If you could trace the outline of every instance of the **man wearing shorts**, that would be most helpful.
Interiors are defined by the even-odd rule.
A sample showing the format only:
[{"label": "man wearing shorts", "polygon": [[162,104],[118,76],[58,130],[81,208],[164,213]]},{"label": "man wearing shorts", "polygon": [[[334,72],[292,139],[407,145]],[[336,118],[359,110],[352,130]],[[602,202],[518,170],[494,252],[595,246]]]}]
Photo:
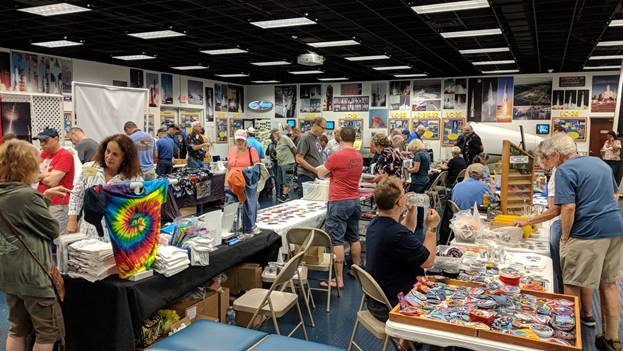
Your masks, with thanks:
[{"label": "man wearing shorts", "polygon": [[600,350],[620,351],[619,326],[621,308],[616,283],[623,278],[623,221],[614,195],[618,188],[608,165],[598,158],[577,155],[575,142],[567,134],[559,133],[546,140],[550,144],[543,148],[546,157],[558,158],[558,166],[555,177],[555,204],[561,206],[561,231],[560,254],[565,294],[581,297],[582,307],[581,322],[587,326],[595,325],[591,310],[586,309],[592,298],[591,289],[600,288],[603,331],[596,338],[595,344]]},{"label": "man wearing shorts", "polygon": [[[361,155],[353,146],[356,134],[354,129],[350,127],[344,127],[340,132],[342,150],[332,153],[323,166],[318,168],[318,176],[323,177],[330,174],[329,197],[325,227],[332,239],[333,251],[336,257],[336,279],[338,288],[343,288],[344,245],[347,240],[350,244],[353,264],[361,265],[361,245],[359,241],[359,220],[361,212],[359,200],[359,183],[363,168],[363,160]],[[330,282],[333,286],[336,282]]]}]

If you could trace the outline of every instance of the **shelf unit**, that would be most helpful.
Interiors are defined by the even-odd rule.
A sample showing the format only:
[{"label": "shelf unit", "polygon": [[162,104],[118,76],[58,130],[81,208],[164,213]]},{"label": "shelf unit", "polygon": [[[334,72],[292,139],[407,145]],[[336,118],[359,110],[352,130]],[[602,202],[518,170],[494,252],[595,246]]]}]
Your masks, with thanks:
[{"label": "shelf unit", "polygon": [[507,140],[503,140],[502,168],[501,189],[500,196],[501,210],[503,214],[522,214],[524,206],[533,204],[533,184],[535,175],[534,168],[535,163],[533,156]]}]

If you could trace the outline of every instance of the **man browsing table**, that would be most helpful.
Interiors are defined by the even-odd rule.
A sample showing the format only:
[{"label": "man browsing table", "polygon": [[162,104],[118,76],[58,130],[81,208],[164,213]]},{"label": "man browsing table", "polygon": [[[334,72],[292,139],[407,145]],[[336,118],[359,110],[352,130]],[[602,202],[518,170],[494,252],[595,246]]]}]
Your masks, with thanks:
[{"label": "man browsing table", "polygon": [[322,151],[322,147],[320,143],[319,136],[323,134],[326,129],[326,119],[319,117],[313,120],[312,128],[302,136],[297,144],[297,151],[296,160],[299,165],[298,170],[298,175],[299,197],[303,197],[302,183],[313,181],[317,176],[316,167],[320,166],[323,162]]}]

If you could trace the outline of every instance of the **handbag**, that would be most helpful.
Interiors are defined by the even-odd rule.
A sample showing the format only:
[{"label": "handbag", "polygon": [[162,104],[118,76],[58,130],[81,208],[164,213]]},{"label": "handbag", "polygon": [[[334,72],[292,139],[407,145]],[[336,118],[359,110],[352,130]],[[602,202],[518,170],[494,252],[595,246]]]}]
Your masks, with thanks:
[{"label": "handbag", "polygon": [[65,293],[65,287],[63,278],[60,272],[55,264],[53,262],[49,271],[48,271],[39,259],[31,250],[26,244],[22,237],[17,231],[13,225],[7,220],[4,214],[0,213],[0,219],[2,219],[13,234],[22,244],[31,256],[44,271],[47,275],[52,283],[56,294],[58,298],[61,302],[64,301]]}]

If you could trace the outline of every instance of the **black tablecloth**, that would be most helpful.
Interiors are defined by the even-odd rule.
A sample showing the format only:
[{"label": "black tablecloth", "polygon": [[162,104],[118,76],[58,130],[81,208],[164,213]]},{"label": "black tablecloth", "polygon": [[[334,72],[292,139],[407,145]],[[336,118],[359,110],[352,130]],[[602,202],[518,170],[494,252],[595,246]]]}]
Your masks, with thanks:
[{"label": "black tablecloth", "polygon": [[225,192],[224,188],[225,180],[225,173],[221,174],[213,174],[210,180],[211,182],[211,186],[210,195],[207,196],[198,200],[195,195],[190,196],[190,195],[185,196],[176,200],[177,204],[179,208],[189,207],[193,207],[199,204],[203,204],[218,201],[223,201],[225,197]]},{"label": "black tablecloth", "polygon": [[222,247],[210,254],[208,267],[191,267],[169,278],[156,273],[151,277],[135,282],[122,280],[115,276],[93,283],[80,279],[65,278],[66,296],[63,306],[63,310],[66,328],[66,341],[68,350],[92,351],[99,350],[111,351],[116,350],[125,351],[134,349],[134,327],[158,311],[176,300],[192,289],[207,282],[213,277],[229,268],[244,262],[255,262],[264,265],[268,262],[276,260],[282,240],[279,235],[271,231],[266,231],[261,234],[230,247]]}]

